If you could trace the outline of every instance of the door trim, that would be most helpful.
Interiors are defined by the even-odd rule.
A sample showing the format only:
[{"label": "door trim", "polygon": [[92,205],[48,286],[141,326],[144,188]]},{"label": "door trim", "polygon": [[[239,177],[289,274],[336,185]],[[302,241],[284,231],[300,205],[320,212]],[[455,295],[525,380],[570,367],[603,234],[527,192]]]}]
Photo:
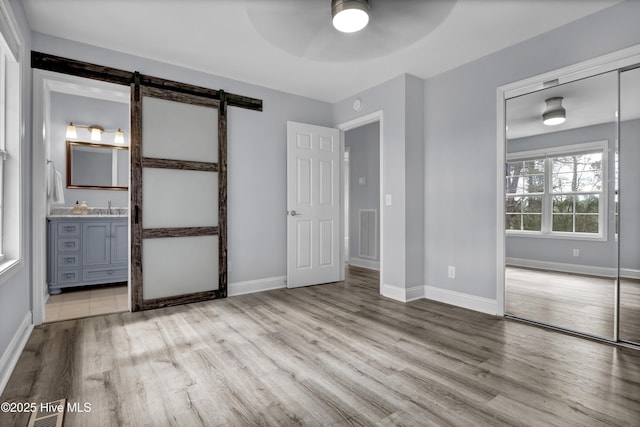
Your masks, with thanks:
[{"label": "door trim", "polygon": [[[380,261],[380,293],[382,293],[382,285],[384,281],[384,190],[384,113],[382,109],[337,125],[336,127],[340,130],[340,135],[341,159],[344,159],[345,139],[345,132],[368,124],[378,122],[379,124],[379,144],[380,156],[379,168],[380,180],[379,209],[380,213],[379,218],[379,237],[380,247],[379,251]],[[344,209],[341,209],[341,235],[344,236],[345,219],[344,216]],[[344,175],[341,168],[341,184],[340,182],[342,200],[344,201]],[[342,276],[341,280],[344,280],[346,264],[344,252],[342,258],[343,266],[341,272]],[[344,250],[344,244],[340,246]]]}]

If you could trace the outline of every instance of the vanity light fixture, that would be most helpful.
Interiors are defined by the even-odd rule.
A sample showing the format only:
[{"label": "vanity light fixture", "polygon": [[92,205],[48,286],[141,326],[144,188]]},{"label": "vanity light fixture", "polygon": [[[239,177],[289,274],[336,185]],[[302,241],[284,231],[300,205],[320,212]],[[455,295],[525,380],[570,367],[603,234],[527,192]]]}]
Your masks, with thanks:
[{"label": "vanity light fixture", "polygon": [[66,136],[67,138],[76,139],[78,138],[77,132],[77,128],[87,129],[90,134],[90,139],[93,141],[101,141],[102,133],[114,133],[114,144],[124,144],[124,134],[120,127],[116,130],[105,130],[102,126],[95,124],[89,126],[79,125],[74,125],[71,121],[67,127]]},{"label": "vanity light fixture", "polygon": [[551,126],[558,125],[564,123],[566,119],[566,111],[562,105],[563,97],[553,97],[545,100],[546,108],[543,114],[543,121],[544,125]]},{"label": "vanity light fixture", "polygon": [[101,136],[105,129],[98,125],[92,125],[87,128],[90,132],[90,137],[92,141],[101,141]]},{"label": "vanity light fixture", "polygon": [[114,139],[114,143],[119,144],[124,144],[124,135],[122,130],[120,129],[122,128],[118,128],[118,129],[115,133]]},{"label": "vanity light fixture", "polygon": [[341,32],[350,33],[356,32],[362,30],[369,23],[369,13],[370,9],[369,0],[332,0],[331,8],[332,10],[332,18],[333,26]]},{"label": "vanity light fixture", "polygon": [[71,121],[67,127],[66,133],[66,137],[69,138],[77,139],[77,131],[75,126]]}]

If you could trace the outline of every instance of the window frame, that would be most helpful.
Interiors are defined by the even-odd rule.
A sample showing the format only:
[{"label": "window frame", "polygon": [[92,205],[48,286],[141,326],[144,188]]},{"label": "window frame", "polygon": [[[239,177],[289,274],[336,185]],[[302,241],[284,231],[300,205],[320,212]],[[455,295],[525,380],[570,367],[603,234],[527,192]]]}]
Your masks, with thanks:
[{"label": "window frame", "polygon": [[26,240],[24,225],[24,171],[25,129],[23,108],[26,96],[24,60],[27,56],[24,46],[24,42],[10,5],[6,0],[0,0],[0,54],[2,66],[2,73],[0,83],[2,87],[2,99],[0,104],[1,130],[2,157],[0,169],[2,174],[0,194],[2,206],[0,221],[1,232],[0,287],[4,283],[24,266],[24,247]]},{"label": "window frame", "polygon": [[[512,230],[506,229],[506,220],[504,225],[506,236],[565,239],[572,240],[608,241],[608,209],[604,208],[609,204],[608,196],[609,192],[609,168],[608,161],[609,140],[591,142],[553,147],[543,149],[520,151],[506,154],[506,163],[522,161],[544,159],[544,191],[542,195],[542,215],[540,231],[520,230]],[[601,189],[600,193],[592,192],[577,192],[576,195],[585,194],[600,194],[600,199],[598,208],[598,233],[552,231],[553,211],[553,196],[563,195],[568,193],[553,193],[552,188],[552,162],[554,158],[602,151],[602,164],[601,168],[602,178]],[[505,173],[504,183],[505,205],[509,195],[506,185],[507,177]],[[573,212],[574,217],[577,212]]]}]

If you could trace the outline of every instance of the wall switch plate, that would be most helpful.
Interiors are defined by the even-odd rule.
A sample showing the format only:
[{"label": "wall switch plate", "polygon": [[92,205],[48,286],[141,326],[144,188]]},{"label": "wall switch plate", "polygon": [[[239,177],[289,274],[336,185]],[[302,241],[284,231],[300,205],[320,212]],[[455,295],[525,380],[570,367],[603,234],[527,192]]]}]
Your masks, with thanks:
[{"label": "wall switch plate", "polygon": [[391,206],[392,204],[392,198],[391,194],[386,194],[385,197],[385,205],[387,206]]},{"label": "wall switch plate", "polygon": [[448,278],[452,278],[451,279],[455,278],[455,266],[448,266]]},{"label": "wall switch plate", "polygon": [[575,257],[579,257],[579,249],[575,249],[574,247],[573,252],[573,256]]}]

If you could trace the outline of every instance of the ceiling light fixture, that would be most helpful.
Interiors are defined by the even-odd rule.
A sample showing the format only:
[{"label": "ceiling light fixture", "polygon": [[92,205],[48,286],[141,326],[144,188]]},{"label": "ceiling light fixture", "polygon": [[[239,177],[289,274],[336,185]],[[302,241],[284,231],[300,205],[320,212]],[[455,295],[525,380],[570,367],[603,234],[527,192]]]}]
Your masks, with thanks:
[{"label": "ceiling light fixture", "polygon": [[543,121],[544,125],[551,126],[558,125],[564,123],[566,119],[566,111],[562,105],[563,97],[553,97],[545,100],[546,108],[543,114]]},{"label": "ceiling light fixture", "polygon": [[370,9],[368,0],[332,0],[332,12],[333,26],[338,30],[342,32],[349,33],[360,31],[369,23],[369,11]]},{"label": "ceiling light fixture", "polygon": [[101,141],[102,135],[104,133],[114,133],[114,144],[124,144],[124,134],[120,127],[116,130],[105,130],[102,126],[95,124],[89,126],[79,125],[74,125],[71,121],[67,127],[66,136],[67,138],[78,139],[77,128],[87,129],[90,134],[90,139],[93,141]]}]

